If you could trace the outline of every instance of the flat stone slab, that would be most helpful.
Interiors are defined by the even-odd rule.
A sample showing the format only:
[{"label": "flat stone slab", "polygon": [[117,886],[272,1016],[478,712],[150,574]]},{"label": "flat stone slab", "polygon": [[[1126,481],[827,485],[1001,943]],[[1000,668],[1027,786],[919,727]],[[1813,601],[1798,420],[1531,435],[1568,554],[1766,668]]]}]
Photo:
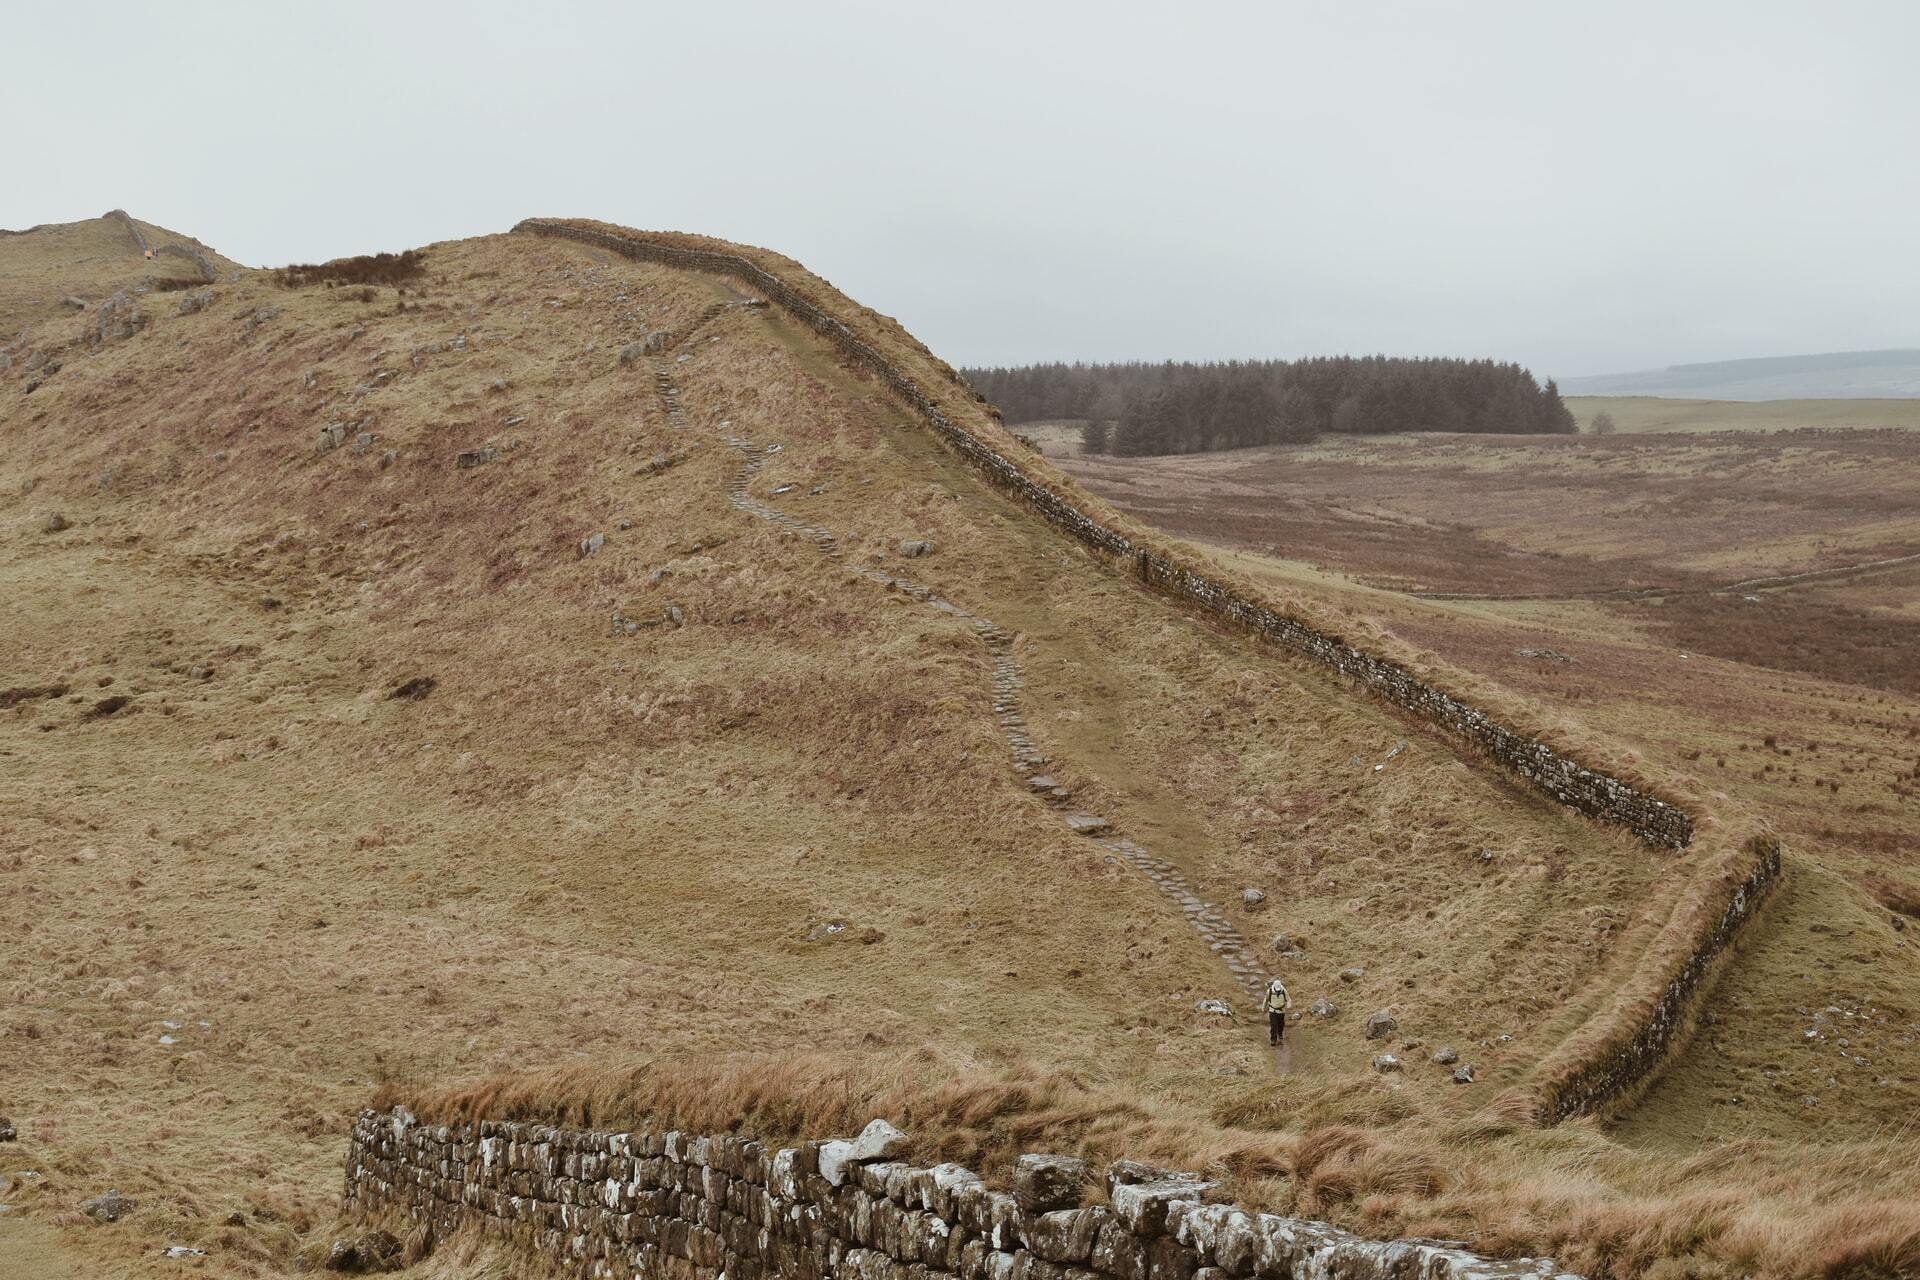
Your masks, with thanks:
[{"label": "flat stone slab", "polygon": [[1111,830],[1111,824],[1107,819],[1093,815],[1076,814],[1067,816],[1066,822],[1070,830],[1078,834],[1091,836]]}]

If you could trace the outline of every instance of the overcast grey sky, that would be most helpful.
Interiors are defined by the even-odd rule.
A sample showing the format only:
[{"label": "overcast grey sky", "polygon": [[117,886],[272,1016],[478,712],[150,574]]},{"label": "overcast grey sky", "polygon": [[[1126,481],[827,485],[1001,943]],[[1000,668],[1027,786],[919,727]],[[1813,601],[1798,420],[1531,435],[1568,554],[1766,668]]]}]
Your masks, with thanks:
[{"label": "overcast grey sky", "polygon": [[6,23],[0,115],[12,127],[0,227],[73,220],[120,206],[255,265],[311,260],[504,230],[526,214],[591,216],[640,227],[699,231],[780,249],[906,325],[953,363],[1372,352],[1499,356],[1563,377],[1687,361],[1920,343],[1920,6],[1904,2],[1266,4],[302,3],[124,5],[98,2],[18,11]]}]

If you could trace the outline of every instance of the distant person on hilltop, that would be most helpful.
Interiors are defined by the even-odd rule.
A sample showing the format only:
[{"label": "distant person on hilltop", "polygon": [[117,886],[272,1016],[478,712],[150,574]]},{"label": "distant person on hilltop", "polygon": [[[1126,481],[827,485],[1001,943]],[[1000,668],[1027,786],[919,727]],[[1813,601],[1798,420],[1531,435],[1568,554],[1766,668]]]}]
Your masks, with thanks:
[{"label": "distant person on hilltop", "polygon": [[1278,1045],[1282,1042],[1289,999],[1287,991],[1281,979],[1275,976],[1269,983],[1265,994],[1264,1007],[1268,1016],[1270,1045]]}]

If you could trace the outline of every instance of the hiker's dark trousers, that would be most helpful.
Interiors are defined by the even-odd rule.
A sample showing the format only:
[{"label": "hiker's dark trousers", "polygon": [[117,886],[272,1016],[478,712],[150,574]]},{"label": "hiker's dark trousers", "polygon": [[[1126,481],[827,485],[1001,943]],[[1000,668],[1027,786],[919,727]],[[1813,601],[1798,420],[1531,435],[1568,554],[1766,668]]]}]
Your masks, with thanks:
[{"label": "hiker's dark trousers", "polygon": [[1280,1011],[1268,1011],[1270,1044],[1278,1044],[1282,1042],[1285,1024],[1285,1013]]}]

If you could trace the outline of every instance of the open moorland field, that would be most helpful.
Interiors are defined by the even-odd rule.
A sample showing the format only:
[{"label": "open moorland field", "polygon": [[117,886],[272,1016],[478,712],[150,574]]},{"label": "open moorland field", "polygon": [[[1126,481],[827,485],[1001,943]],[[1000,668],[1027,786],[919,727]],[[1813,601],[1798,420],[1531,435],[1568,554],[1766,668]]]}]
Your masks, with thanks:
[{"label": "open moorland field", "polygon": [[[1057,428],[1049,447],[1092,489],[1278,585],[1341,595],[1401,636],[1690,771],[1769,816],[1789,842],[1789,877],[1719,984],[1699,1038],[1614,1132],[1637,1145],[1681,1145],[1767,1134],[1905,1133],[1912,1123],[1920,997],[1920,658],[1920,561],[1714,591],[1714,584],[1838,568],[1920,551],[1920,436],[1882,432],[1497,440],[1392,438],[1176,459],[1079,458]],[[1422,599],[1407,588],[1469,594],[1477,587],[1530,599]]]},{"label": "open moorland field", "polygon": [[1095,492],[1181,536],[1333,568],[1371,585],[1418,593],[1565,597],[1649,589],[1694,590],[1765,577],[1846,569],[1920,554],[1920,435],[1905,432],[1830,430],[1690,436],[1530,437],[1419,436],[1331,437],[1310,445],[1143,459],[1081,455],[1067,427],[1023,428]]},{"label": "open moorland field", "polygon": [[1797,399],[1742,401],[1684,399],[1649,396],[1568,396],[1565,401],[1584,431],[1602,411],[1612,416],[1618,432],[1667,434],[1707,432],[1796,430],[1813,427],[1852,430],[1920,430],[1920,397],[1869,399]]},{"label": "open moorland field", "polygon": [[[266,272],[221,279],[198,310],[143,293],[140,323],[103,337],[84,314],[35,322],[0,385],[0,1109],[20,1130],[0,1161],[0,1275],[293,1274],[332,1238],[347,1120],[379,1091],[410,1098],[555,1065],[586,1073],[533,1096],[577,1110],[583,1079],[636,1062],[669,1063],[686,1088],[597,1110],[782,1136],[882,1108],[908,1124],[920,1154],[1002,1167],[1010,1151],[1047,1146],[1211,1168],[1244,1203],[1560,1259],[1590,1273],[1819,1274],[1913,1256],[1920,1166],[1894,1126],[1920,1103],[1912,949],[1864,887],[1868,865],[1903,886],[1903,790],[1882,750],[1913,726],[1909,699],[1791,673],[1769,675],[1796,719],[1765,745],[1667,709],[1656,732],[1600,692],[1598,674],[1671,667],[1671,651],[1624,626],[1572,666],[1495,673],[1770,805],[1807,851],[1694,1054],[1614,1132],[1587,1120],[1542,1130],[1489,1106],[1603,1007],[1691,881],[1689,860],[1571,815],[1316,669],[1213,627],[1097,565],[939,446],[905,408],[776,308],[755,307],[723,281],[524,235],[428,246],[425,273],[405,285],[281,288]],[[1416,639],[1474,664],[1516,621],[1313,579],[1312,594],[1431,623]],[[1323,1017],[1305,1017],[1285,1058],[1270,1054],[1227,956],[1237,933]],[[1091,813],[1168,862],[1152,880],[1062,818]],[[1029,736],[1068,799],[1054,804],[1011,768],[1008,731]],[[1802,830],[1817,821],[1881,833],[1850,863]],[[137,1206],[109,1227],[78,1208],[113,1187]],[[1464,1087],[1429,1056],[1445,1045],[1477,1073]],[[849,565],[922,583],[966,616]],[[1774,706],[1752,678],[1736,692],[1755,718]],[[834,531],[834,554],[770,513]],[[1382,1009],[1398,1021],[1384,1043],[1362,1029]],[[1778,979],[1747,983],[1779,939]],[[33,269],[57,277],[58,244]]]}]

